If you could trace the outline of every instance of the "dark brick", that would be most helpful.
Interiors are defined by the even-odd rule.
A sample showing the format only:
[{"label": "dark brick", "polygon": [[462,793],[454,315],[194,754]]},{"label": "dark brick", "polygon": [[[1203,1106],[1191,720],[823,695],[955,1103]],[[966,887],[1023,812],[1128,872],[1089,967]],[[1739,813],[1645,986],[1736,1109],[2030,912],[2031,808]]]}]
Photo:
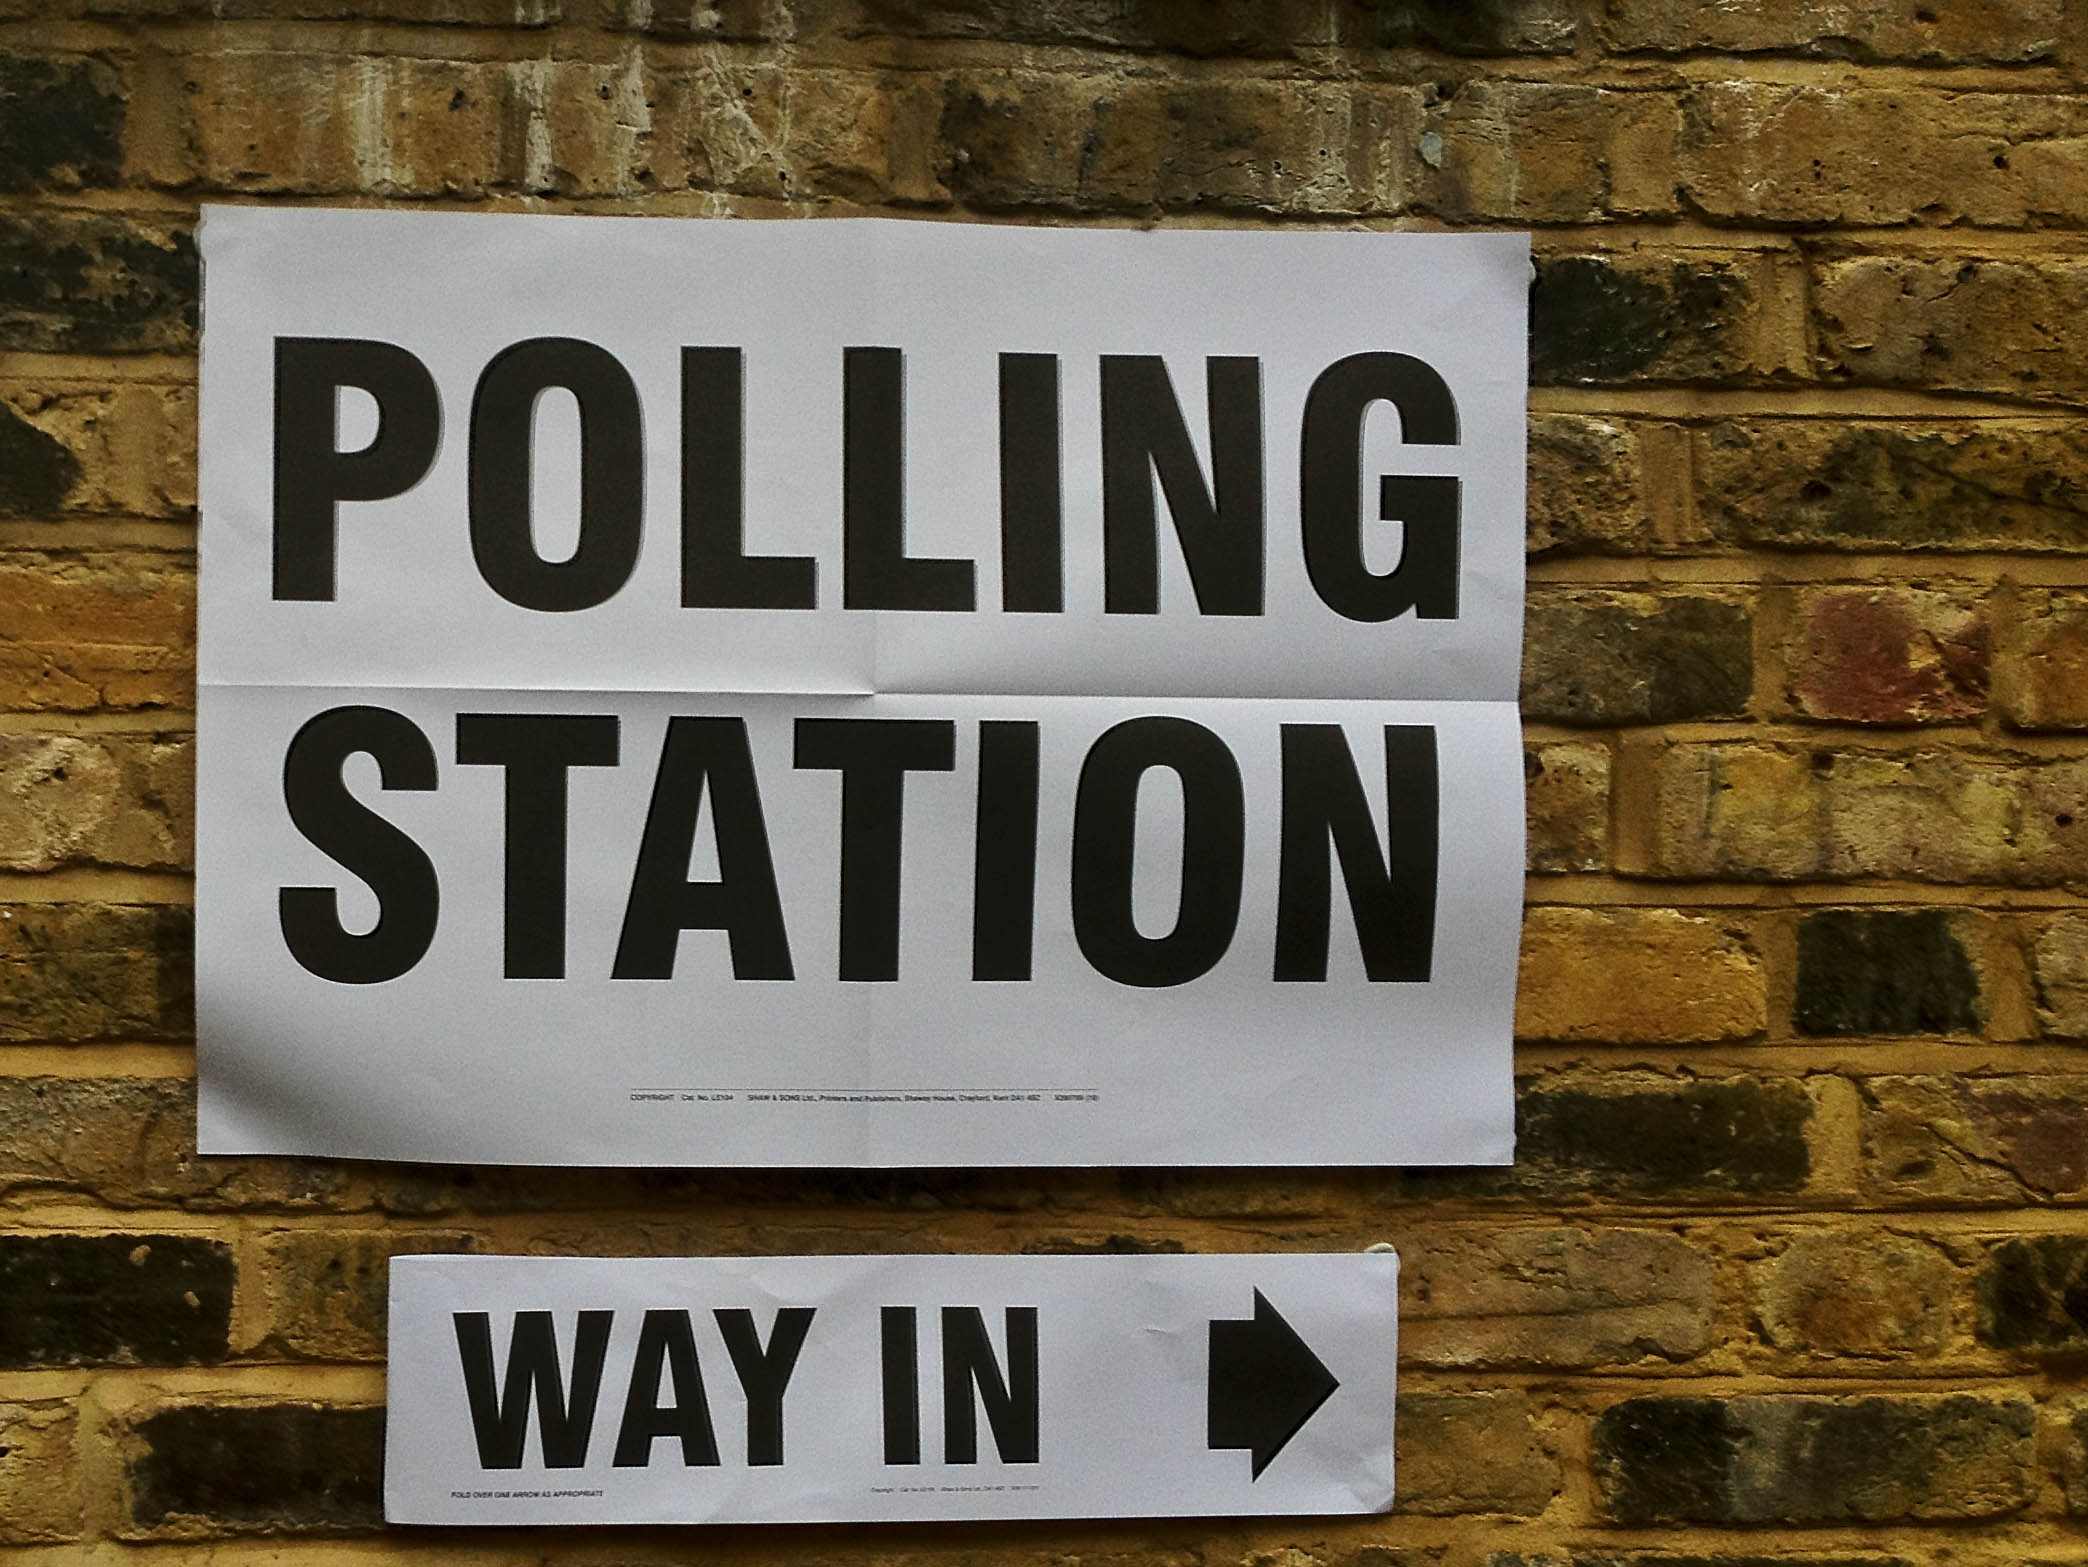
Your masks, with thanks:
[{"label": "dark brick", "polygon": [[1727,378],[1755,369],[1748,348],[1750,321],[1759,307],[1744,265],[1735,261],[1639,259],[1597,255],[1539,257],[1531,297],[1530,378],[1534,385],[1561,385]]},{"label": "dark brick", "polygon": [[1542,595],[1532,600],[1526,627],[1521,702],[1526,719],[1574,724],[1633,724],[1744,716],[1752,693],[1752,615],[1748,606],[1709,598],[1668,595],[1575,592]]},{"label": "dark brick", "polygon": [[1290,81],[1205,82],[1137,76],[1105,83],[1031,73],[954,79],[945,84],[937,129],[936,177],[955,199],[978,210],[1325,212],[1352,208],[1367,197],[1368,174],[1354,165],[1366,152],[1347,146],[1349,99],[1325,85]]},{"label": "dark brick", "polygon": [[193,1034],[192,914],[187,908],[89,904],[12,904],[0,909],[0,1040],[78,1042],[114,1038],[144,1039],[183,1038]]},{"label": "dark brick", "polygon": [[180,1406],[157,1411],[134,1427],[141,1449],[128,1466],[130,1517],[144,1530],[172,1524],[214,1524],[230,1530],[338,1531],[375,1529],[382,1525],[381,1467],[385,1413],[381,1408],[279,1404],[256,1406]]},{"label": "dark brick", "polygon": [[1644,1080],[1620,1073],[1608,1090],[1537,1086],[1518,1093],[1517,1161],[1532,1177],[1604,1192],[1651,1192],[1683,1189],[1746,1192],[1788,1191],[1802,1187],[1811,1170],[1805,1133],[1811,1117],[1811,1103],[1800,1083],[1766,1079]]},{"label": "dark brick", "polygon": [[1495,1194],[1645,1196],[1778,1193],[1801,1190],[1812,1171],[1806,1135],[1812,1116],[1811,1101],[1799,1081],[1760,1078],[1695,1079],[1619,1070],[1606,1075],[1598,1086],[1518,1079],[1515,1164],[1505,1169],[1410,1170],[1399,1173],[1387,1195],[1396,1199]]},{"label": "dark brick", "polygon": [[1822,1036],[1975,1033],[1983,1024],[1978,979],[1961,941],[1958,917],[1945,910],[1889,911],[1829,910],[1806,915],[1798,926],[1798,972],[1793,1021],[1801,1033]]},{"label": "dark brick", "polygon": [[1722,541],[1753,547],[1804,549],[2022,550],[2080,552],[2088,549],[2088,435],[2076,422],[1976,421],[1904,423],[1736,419],[1715,425],[1696,436],[1698,512]]},{"label": "dark brick", "polygon": [[0,401],[0,517],[46,517],[56,511],[81,478],[83,469],[76,455],[60,441],[27,421],[5,403]]},{"label": "dark brick", "polygon": [[1056,1235],[1025,1242],[1020,1249],[1022,1255],[1182,1255],[1186,1248],[1180,1240],[1169,1238],[1149,1240],[1118,1233],[1110,1233],[1098,1238]]},{"label": "dark brick", "polygon": [[107,65],[91,60],[0,54],[0,191],[21,192],[55,187],[112,186],[120,181],[125,102],[119,78]]},{"label": "dark brick", "polygon": [[1604,1514],[1618,1523],[1820,1523],[1992,1517],[2018,1510],[2031,1499],[2035,1407],[2028,1399],[1951,1395],[1849,1397],[1775,1396],[1631,1398],[1601,1413],[1593,1430],[1593,1466]]},{"label": "dark brick", "polygon": [[1338,21],[1344,43],[1361,48],[1404,48],[1422,46],[1462,55],[1547,55],[1571,52],[1575,42],[1574,7],[1566,0],[1346,0],[1339,8]]},{"label": "dark brick", "polygon": [[0,214],[0,349],[89,353],[178,350],[192,345],[197,310],[198,260],[191,232],[153,228],[120,217],[81,213]]},{"label": "dark brick", "polygon": [[228,1247],[198,1238],[161,1235],[15,1235],[0,1237],[0,1364],[10,1369],[98,1364],[177,1365],[219,1363],[227,1351],[234,1268]]},{"label": "dark brick", "polygon": [[2088,1237],[2055,1235],[2012,1239],[1994,1247],[1978,1279],[1979,1338],[1996,1347],[2039,1355],[2088,1356]]}]

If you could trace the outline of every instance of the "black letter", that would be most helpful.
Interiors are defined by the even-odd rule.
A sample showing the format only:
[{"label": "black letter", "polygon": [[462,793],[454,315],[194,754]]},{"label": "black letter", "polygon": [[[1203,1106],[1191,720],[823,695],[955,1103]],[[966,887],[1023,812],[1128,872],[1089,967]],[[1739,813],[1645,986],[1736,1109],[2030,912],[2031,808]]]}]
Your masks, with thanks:
[{"label": "black letter", "polygon": [[[679,1437],[685,1467],[718,1465],[719,1457],[688,1312],[657,1308],[644,1313],[613,1462],[618,1468],[645,1467],[650,1463],[652,1443],[661,1436]],[[675,1403],[664,1407],[657,1403],[663,1357],[673,1381]]]},{"label": "black letter", "polygon": [[1163,361],[1159,357],[1103,355],[1101,361],[1101,411],[1104,505],[1106,612],[1149,614],[1158,612],[1158,546],[1153,487],[1157,471],[1202,614],[1259,615],[1263,612],[1263,472],[1259,360],[1249,357],[1211,357],[1206,362],[1214,496],[1206,486]]},{"label": "black letter", "polygon": [[794,766],[800,769],[840,770],[842,774],[838,977],[844,980],[889,981],[897,979],[901,880],[901,843],[904,775],[909,771],[950,771],[954,766],[954,723],[946,720],[803,719],[796,720]]},{"label": "black letter", "polygon": [[1063,608],[1063,573],[1059,360],[1054,354],[1004,353],[999,356],[999,436],[1002,555],[1002,607],[1004,611],[1060,612]]},{"label": "black letter", "polygon": [[284,761],[284,799],[292,822],[308,840],[368,885],[380,901],[377,924],[362,936],[349,933],[340,925],[337,889],[330,887],[286,887],[279,890],[279,921],[288,950],[303,968],[321,978],[348,984],[382,983],[405,974],[425,955],[436,931],[439,895],[436,871],[424,851],[401,830],[363,805],[346,789],[341,770],[347,756],[366,752],[377,760],[382,788],[421,791],[437,788],[436,759],[427,739],[409,719],[385,708],[353,706],[332,709],[309,720],[292,740]]},{"label": "black letter", "polygon": [[[288,337],[275,340],[273,552],[272,596],[277,600],[331,601],[335,597],[337,502],[391,498],[413,487],[431,468],[439,444],[440,412],[436,384],[420,360],[403,348],[379,341]],[[378,433],[368,446],[350,453],[337,450],[337,393],[348,385],[367,392],[378,404]]]},{"label": "black letter", "polygon": [[750,1311],[743,1309],[718,1309],[713,1312],[741,1384],[747,1407],[747,1461],[750,1466],[772,1466],[784,1463],[782,1399],[813,1320],[815,1307],[779,1307],[768,1347],[761,1346]]},{"label": "black letter", "polygon": [[[1120,983],[1152,988],[1183,983],[1207,972],[1226,952],[1239,918],[1244,864],[1244,796],[1238,765],[1220,737],[1200,725],[1179,718],[1143,717],[1118,724],[1095,741],[1084,763],[1076,795],[1071,886],[1074,933],[1083,954],[1097,971]],[[1165,937],[1147,938],[1135,926],[1132,901],[1137,797],[1144,773],[1157,765],[1179,774],[1184,798],[1182,881],[1176,925]]]},{"label": "black letter", "polygon": [[495,1393],[489,1315],[484,1312],[456,1312],[453,1322],[481,1466],[486,1469],[521,1468],[532,1388],[538,1405],[539,1436],[546,1468],[578,1468],[585,1462],[613,1314],[605,1309],[578,1312],[573,1386],[569,1398],[561,1379],[551,1311],[516,1312],[502,1391]]},{"label": "black letter", "polygon": [[1438,858],[1438,779],[1435,729],[1425,725],[1384,725],[1384,765],[1389,818],[1389,852],[1381,853],[1372,814],[1343,731],[1338,725],[1286,724],[1282,726],[1282,797],[1278,903],[1274,973],[1276,981],[1325,981],[1332,918],[1328,836],[1342,869],[1368,980],[1423,983],[1431,973]]},{"label": "black letter", "polygon": [[904,550],[903,417],[903,359],[897,348],[853,347],[844,348],[844,605],[848,608],[970,611],[975,607],[973,565],[969,560],[907,557]]},{"label": "black letter", "polygon": [[1459,482],[1451,477],[1386,475],[1380,481],[1380,519],[1404,523],[1400,563],[1388,574],[1371,574],[1364,561],[1360,513],[1362,429],[1370,403],[1387,400],[1398,409],[1403,439],[1412,444],[1455,445],[1458,441],[1457,413],[1452,395],[1439,374],[1423,361],[1401,353],[1354,354],[1331,365],[1316,379],[1305,404],[1301,441],[1301,507],[1304,557],[1315,590],[1327,605],[1346,618],[1366,622],[1386,621],[1413,608],[1423,619],[1455,618],[1458,612]]},{"label": "black letter", "polygon": [[1026,721],[981,721],[974,873],[973,975],[974,980],[1026,980],[1031,979],[1039,796],[1038,765],[1038,724]]},{"label": "black letter", "polygon": [[576,766],[615,766],[618,760],[618,719],[608,716],[463,713],[457,717],[457,762],[466,765],[492,765],[506,768],[505,829],[504,975],[508,978],[563,978],[565,971],[565,950],[569,769]]},{"label": "black letter", "polygon": [[[517,343],[497,355],[482,374],[474,396],[469,451],[469,525],[474,555],[483,579],[507,600],[524,608],[555,612],[581,610],[603,603],[624,586],[636,564],[643,526],[643,437],[638,393],[627,372],[605,349],[577,339],[539,338]],[[538,556],[532,535],[530,501],[535,410],[539,395],[551,386],[570,390],[579,406],[581,493],[578,543],[571,558],[554,564]]]},{"label": "black letter", "polygon": [[743,355],[741,349],[684,347],[681,354],[682,550],[681,602],[684,607],[814,608],[816,564],[810,557],[749,557],[744,554],[744,460]]},{"label": "black letter", "polygon": [[[669,721],[613,968],[613,978],[665,979],[672,976],[682,929],[724,929],[728,934],[735,978],[791,980],[793,971],[770,848],[744,719],[675,717]],[[687,881],[697,821],[708,786],[720,876],[716,882]]]},{"label": "black letter", "polygon": [[884,1462],[888,1464],[919,1464],[921,1455],[916,1313],[913,1307],[884,1306],[880,1314],[883,1409]]},{"label": "black letter", "polygon": [[946,1463],[978,1463],[976,1408],[972,1395],[975,1386],[984,1405],[1002,1463],[1037,1463],[1040,1457],[1038,1342],[1038,1312],[1036,1307],[1007,1307],[1004,1314],[1009,1360],[1007,1381],[1003,1381],[978,1307],[945,1306],[941,1312]]}]

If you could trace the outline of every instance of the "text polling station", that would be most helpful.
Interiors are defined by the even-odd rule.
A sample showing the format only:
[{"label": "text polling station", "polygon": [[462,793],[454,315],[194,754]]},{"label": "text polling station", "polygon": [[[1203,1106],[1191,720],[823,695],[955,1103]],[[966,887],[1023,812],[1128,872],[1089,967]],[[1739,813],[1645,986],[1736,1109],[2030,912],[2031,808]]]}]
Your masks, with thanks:
[{"label": "text polling station", "polygon": [[1527,238],[1507,235],[1076,231],[870,220],[742,221],[214,208],[205,215],[197,930],[202,1150],[499,1163],[739,1165],[1504,1163],[1511,1154],[1510,1037],[1522,874],[1522,763],[1515,707],[1522,607]]}]

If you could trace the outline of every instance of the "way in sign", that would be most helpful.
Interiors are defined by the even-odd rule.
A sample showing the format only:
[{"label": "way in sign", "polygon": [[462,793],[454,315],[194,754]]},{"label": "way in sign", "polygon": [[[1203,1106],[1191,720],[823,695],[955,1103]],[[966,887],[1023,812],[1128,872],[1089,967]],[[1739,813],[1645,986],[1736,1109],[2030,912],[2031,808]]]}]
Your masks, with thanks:
[{"label": "way in sign", "polygon": [[786,1521],[1367,1511],[1390,1504],[1395,1259],[1346,1255],[1294,1257],[579,1259],[433,1257],[401,1259],[394,1272],[387,1516],[398,1522]]}]

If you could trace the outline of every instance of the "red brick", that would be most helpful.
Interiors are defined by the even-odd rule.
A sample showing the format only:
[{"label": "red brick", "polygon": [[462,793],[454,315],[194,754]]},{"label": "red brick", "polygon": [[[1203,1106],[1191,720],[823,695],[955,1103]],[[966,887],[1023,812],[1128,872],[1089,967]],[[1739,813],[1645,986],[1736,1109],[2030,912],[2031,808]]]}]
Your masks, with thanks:
[{"label": "red brick", "polygon": [[1798,635],[1788,657],[1789,700],[1803,716],[1843,722],[1894,724],[1973,721],[1986,711],[1991,655],[1990,627],[1984,603],[1967,595],[1907,589],[1834,588],[1802,593],[1797,600]]},{"label": "red brick", "polygon": [[1877,1077],[1863,1082],[1863,1157],[1867,1184],[1878,1196],[1899,1201],[2017,1205],[2053,1201],[2076,1203],[2088,1195],[2088,1077],[2039,1075],[2003,1077]]}]

